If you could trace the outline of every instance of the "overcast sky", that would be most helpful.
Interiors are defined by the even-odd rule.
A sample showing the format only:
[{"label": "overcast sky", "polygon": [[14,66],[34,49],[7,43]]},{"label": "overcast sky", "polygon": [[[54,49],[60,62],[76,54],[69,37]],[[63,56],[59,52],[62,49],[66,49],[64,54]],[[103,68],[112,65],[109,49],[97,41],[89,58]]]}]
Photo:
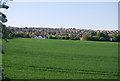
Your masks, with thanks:
[{"label": "overcast sky", "polygon": [[54,28],[60,27],[67,28],[71,28],[88,29],[92,29],[99,30],[97,29],[104,30],[117,30],[118,28],[118,3],[116,2],[16,2],[12,1],[14,2],[10,2],[7,4],[11,7],[7,10],[3,9],[2,11],[7,15],[9,21],[5,24],[7,25],[21,27],[33,27],[31,26],[40,27],[56,27]]}]

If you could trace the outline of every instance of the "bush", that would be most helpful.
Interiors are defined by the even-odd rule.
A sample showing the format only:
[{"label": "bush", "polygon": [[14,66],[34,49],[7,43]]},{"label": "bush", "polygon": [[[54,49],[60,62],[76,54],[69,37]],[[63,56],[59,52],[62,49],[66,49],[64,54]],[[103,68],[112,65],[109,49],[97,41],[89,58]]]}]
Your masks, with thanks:
[{"label": "bush", "polygon": [[120,34],[116,33],[111,35],[113,36],[112,37],[113,41],[118,42],[120,42]]},{"label": "bush", "polygon": [[100,32],[96,34],[98,35],[96,36],[98,36],[100,41],[109,41],[110,39],[110,37],[107,32]]},{"label": "bush", "polygon": [[68,40],[71,38],[67,36],[66,35],[65,39]]},{"label": "bush", "polygon": [[73,41],[74,40],[80,40],[80,38],[78,37],[74,37]]},{"label": "bush", "polygon": [[52,39],[52,35],[50,35],[49,34],[48,39]]},{"label": "bush", "polygon": [[92,37],[88,35],[84,35],[82,38],[82,40],[90,40],[91,38]]},{"label": "bush", "polygon": [[105,40],[104,37],[100,37],[99,39],[100,41],[104,41]]},{"label": "bush", "polygon": [[84,35],[82,39],[83,40],[88,40],[95,41],[99,41],[99,37],[98,36],[94,36]]},{"label": "bush", "polygon": [[97,36],[94,36],[90,37],[90,40],[94,41],[98,41],[99,39],[99,37]]},{"label": "bush", "polygon": [[98,34],[94,31],[91,31],[87,33],[87,35],[92,36],[96,36]]},{"label": "bush", "polygon": [[100,32],[96,34],[98,35],[96,36],[101,37],[105,37],[105,34],[102,32]]},{"label": "bush", "polygon": [[59,39],[68,40],[71,38],[67,36],[59,36],[55,38]]}]

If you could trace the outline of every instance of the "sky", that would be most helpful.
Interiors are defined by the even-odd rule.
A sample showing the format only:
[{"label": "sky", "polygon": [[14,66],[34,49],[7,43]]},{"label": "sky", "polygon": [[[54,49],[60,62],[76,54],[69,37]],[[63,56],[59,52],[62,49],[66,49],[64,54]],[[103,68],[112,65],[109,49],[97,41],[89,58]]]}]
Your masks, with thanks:
[{"label": "sky", "polygon": [[20,2],[119,2],[119,0],[11,0],[9,1]]},{"label": "sky", "polygon": [[7,26],[22,27],[44,27],[61,28],[70,28],[85,29],[102,30],[117,30],[118,28],[118,3],[116,2],[16,2],[12,1],[14,2],[10,2],[7,4],[11,7],[7,10],[3,9],[2,10],[6,15],[8,19],[8,21],[6,24]]}]

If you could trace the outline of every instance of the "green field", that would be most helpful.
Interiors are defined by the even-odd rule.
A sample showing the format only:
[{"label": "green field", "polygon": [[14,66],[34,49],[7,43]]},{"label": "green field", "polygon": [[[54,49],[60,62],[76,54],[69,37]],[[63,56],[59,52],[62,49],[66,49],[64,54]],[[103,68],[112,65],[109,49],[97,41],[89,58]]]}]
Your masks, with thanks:
[{"label": "green field", "polygon": [[65,40],[60,40],[40,39],[26,39],[23,38],[19,39],[12,39],[7,43],[6,44],[4,40],[3,43],[6,54],[3,54],[2,59],[3,59],[3,63],[4,73],[5,77],[12,79],[117,79],[118,75],[117,73],[118,71],[118,43],[116,42],[99,42],[93,41]]}]

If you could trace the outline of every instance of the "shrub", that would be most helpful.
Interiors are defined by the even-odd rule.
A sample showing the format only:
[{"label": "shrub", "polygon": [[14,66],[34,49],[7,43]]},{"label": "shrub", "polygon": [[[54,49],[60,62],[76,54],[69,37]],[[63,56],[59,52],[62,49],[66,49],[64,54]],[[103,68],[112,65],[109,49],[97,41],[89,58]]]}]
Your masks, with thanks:
[{"label": "shrub", "polygon": [[96,36],[98,36],[100,41],[109,41],[110,39],[110,37],[107,32],[100,32],[96,34],[98,35]]},{"label": "shrub", "polygon": [[64,40],[66,38],[64,36],[60,38]]},{"label": "shrub", "polygon": [[120,42],[120,34],[116,33],[112,34],[112,37],[113,41],[118,42]]},{"label": "shrub", "polygon": [[90,37],[90,40],[94,41],[98,41],[99,39],[99,37],[97,36],[94,36]]},{"label": "shrub", "polygon": [[78,37],[74,37],[74,40],[80,40],[80,38]]},{"label": "shrub", "polygon": [[92,36],[96,36],[98,34],[94,31],[91,31],[87,33],[87,35]]},{"label": "shrub", "polygon": [[88,35],[84,35],[82,38],[82,40],[90,40],[90,37],[92,37]]},{"label": "shrub", "polygon": [[49,34],[48,39],[52,39],[52,35],[50,35]]},{"label": "shrub", "polygon": [[67,36],[66,35],[65,39],[68,40],[71,38]]},{"label": "shrub", "polygon": [[100,37],[99,39],[100,41],[104,41],[105,40],[104,37]]}]

